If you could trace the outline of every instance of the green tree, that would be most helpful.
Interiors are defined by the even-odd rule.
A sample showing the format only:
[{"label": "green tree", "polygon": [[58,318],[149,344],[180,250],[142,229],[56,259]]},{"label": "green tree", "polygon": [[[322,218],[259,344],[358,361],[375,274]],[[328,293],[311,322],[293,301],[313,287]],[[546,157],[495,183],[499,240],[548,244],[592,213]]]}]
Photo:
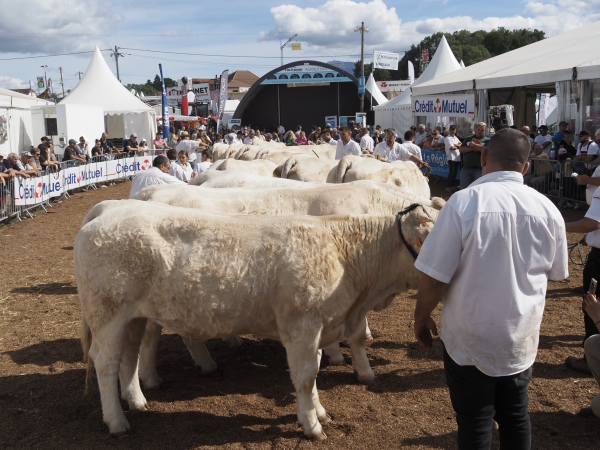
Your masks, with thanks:
[{"label": "green tree", "polygon": [[[145,84],[127,84],[126,86],[128,90],[134,89],[137,92],[141,92],[143,95],[150,96],[156,95],[158,91],[153,87],[153,85],[147,83]],[[160,93],[161,91],[162,93],[162,87],[161,89]]]},{"label": "green tree", "polygon": [[174,80],[170,78],[164,78],[165,86],[167,88],[173,87],[177,86],[177,82]]},{"label": "green tree", "polygon": [[[377,68],[374,73],[374,77],[376,81],[387,81],[392,80],[392,76],[390,72],[396,72],[394,71],[390,71],[386,69],[381,69]],[[361,61],[359,60],[355,63],[354,74],[357,78],[361,76]],[[365,80],[368,79],[372,71],[372,63],[368,63],[370,64],[365,64],[364,70],[365,76]]]}]

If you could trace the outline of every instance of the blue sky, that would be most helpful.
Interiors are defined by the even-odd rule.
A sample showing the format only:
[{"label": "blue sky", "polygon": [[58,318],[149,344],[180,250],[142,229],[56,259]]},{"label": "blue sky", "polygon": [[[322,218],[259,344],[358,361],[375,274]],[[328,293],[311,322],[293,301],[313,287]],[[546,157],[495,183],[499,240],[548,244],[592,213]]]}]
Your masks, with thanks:
[{"label": "blue sky", "polygon": [[[85,71],[91,54],[7,60],[42,55],[92,51],[97,44],[103,50],[118,45],[126,56],[120,60],[121,80],[125,83],[143,83],[158,72],[158,63],[162,63],[166,77],[177,78],[184,76],[198,78],[213,77],[225,70],[249,70],[260,76],[280,65],[279,38],[287,39],[297,32],[296,42],[303,43],[301,52],[286,48],[284,62],[307,58],[325,61],[334,59],[357,60],[360,53],[360,35],[352,30],[363,21],[370,30],[365,39],[365,52],[368,56],[373,50],[400,51],[408,48],[433,32],[440,31],[452,32],[461,29],[492,29],[499,26],[510,28],[539,28],[551,35],[600,19],[600,2],[596,0],[555,0],[491,2],[482,7],[483,2],[452,0],[431,0],[411,1],[369,0],[362,2],[350,0],[297,0],[286,3],[271,1],[186,2],[70,0],[0,0],[0,11],[14,11],[16,3],[24,11],[23,20],[1,21],[0,26],[0,88],[26,87],[43,73],[42,65],[47,65],[48,77],[53,79],[55,90],[59,90],[59,67],[63,67],[66,88],[73,88],[78,80],[76,72]],[[146,52],[141,50],[172,51],[184,53],[179,55]],[[108,51],[103,53],[114,72],[115,64]],[[190,53],[224,56],[196,56]]]}]

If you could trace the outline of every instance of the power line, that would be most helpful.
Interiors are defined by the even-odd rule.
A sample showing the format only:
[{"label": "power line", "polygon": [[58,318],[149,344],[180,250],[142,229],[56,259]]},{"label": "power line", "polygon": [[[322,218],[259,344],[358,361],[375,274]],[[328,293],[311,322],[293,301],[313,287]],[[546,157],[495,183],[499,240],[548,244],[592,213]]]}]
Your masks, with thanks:
[{"label": "power line", "polygon": [[[92,51],[88,51],[76,52],[61,54],[46,55],[32,56],[25,57],[5,58],[0,58],[0,60],[20,60],[25,59],[42,58],[49,57],[64,56],[75,55],[80,54],[93,53],[93,49]],[[100,50],[103,51],[108,51],[106,50]]]},{"label": "power line", "polygon": [[[173,54],[192,56],[215,57],[242,58],[252,58],[275,59],[279,59],[279,56],[268,56],[246,55],[234,55],[210,54],[192,53],[182,52],[164,51],[154,50],[140,49],[120,47],[121,49],[126,50],[140,51],[156,53]],[[326,58],[349,57],[358,57],[361,55],[349,54],[347,55],[299,55],[303,58],[314,58],[319,57]],[[294,56],[284,57],[284,58],[291,59],[297,59],[299,58]]]}]

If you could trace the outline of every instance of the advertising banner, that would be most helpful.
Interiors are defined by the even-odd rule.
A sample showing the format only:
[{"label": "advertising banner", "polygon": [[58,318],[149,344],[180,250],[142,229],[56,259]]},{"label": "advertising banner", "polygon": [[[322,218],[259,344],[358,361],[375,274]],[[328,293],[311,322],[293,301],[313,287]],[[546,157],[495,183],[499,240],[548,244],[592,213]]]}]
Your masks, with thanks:
[{"label": "advertising banner", "polygon": [[379,88],[381,92],[402,91],[406,90],[411,85],[410,80],[397,80],[393,81],[381,81],[375,82]]},{"label": "advertising banner", "polygon": [[220,133],[220,127],[224,112],[226,99],[227,99],[228,73],[228,70],[224,70],[221,76],[220,82],[219,103],[219,107],[218,109],[219,113],[217,123],[217,133]]},{"label": "advertising banner", "polygon": [[292,43],[291,46],[292,50],[294,51],[298,50],[301,50],[301,43]]},{"label": "advertising banner", "polygon": [[67,190],[71,190],[75,188],[81,187],[81,181],[80,172],[78,167],[74,166],[75,167],[70,167],[63,170],[63,178],[66,191]]},{"label": "advertising banner", "polygon": [[[432,170],[431,174],[446,178],[448,177],[449,169],[445,152],[441,151],[434,151],[423,149],[421,150],[422,160],[430,165]],[[457,179],[461,179],[459,177],[460,171],[457,175]]]},{"label": "advertising banner", "polygon": [[329,126],[332,128],[337,128],[337,116],[326,116],[325,119],[325,125],[326,127]]},{"label": "advertising banner", "polygon": [[391,70],[397,70],[399,61],[400,60],[399,53],[392,53],[388,52],[374,51],[373,56],[373,60],[374,68],[386,69]]},{"label": "advertising banner", "polygon": [[308,64],[291,67],[271,75],[266,79],[261,82],[261,84],[294,84],[313,83],[336,82],[351,82],[352,80],[335,70]]},{"label": "advertising banner", "polygon": [[358,78],[358,94],[364,94],[365,92],[365,77],[362,77],[362,76]]},{"label": "advertising banner", "polygon": [[152,168],[152,164],[155,157],[155,155],[151,156],[142,156],[136,155],[135,157],[136,169],[135,174],[148,170]]},{"label": "advertising banner", "polygon": [[169,112],[167,96],[164,81],[162,69],[162,65],[159,63],[159,68],[161,80],[162,90],[162,108],[163,114],[162,112],[163,122],[163,137],[166,141],[168,139],[170,132]]},{"label": "advertising banner", "polygon": [[8,115],[0,115],[0,143],[5,143],[8,139]]},{"label": "advertising banner", "polygon": [[49,198],[58,196],[62,194],[62,184],[61,180],[56,178],[54,174],[40,177],[24,179],[16,176],[13,181],[15,204],[20,206],[25,205],[35,205],[47,201]]},{"label": "advertising banner", "polygon": [[210,93],[209,83],[200,83],[198,84],[193,84],[190,92],[193,92],[195,95],[195,102],[210,102],[211,98]]},{"label": "advertising banner", "polygon": [[474,118],[475,104],[474,94],[446,94],[437,96],[415,96],[411,98],[412,104],[412,115],[421,116],[442,115],[452,117],[461,117]]},{"label": "advertising banner", "polygon": [[37,77],[37,82],[38,88],[44,88],[45,86],[44,77]]}]

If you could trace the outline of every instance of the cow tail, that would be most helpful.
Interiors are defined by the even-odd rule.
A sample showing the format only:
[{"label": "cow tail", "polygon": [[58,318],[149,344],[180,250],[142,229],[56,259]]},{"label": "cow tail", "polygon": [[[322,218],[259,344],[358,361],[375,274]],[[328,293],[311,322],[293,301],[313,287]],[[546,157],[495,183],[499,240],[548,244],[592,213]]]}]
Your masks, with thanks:
[{"label": "cow tail", "polygon": [[343,183],[344,181],[345,176],[347,172],[352,166],[352,158],[349,158],[343,157],[338,164],[336,172],[336,178],[335,182],[338,183]]},{"label": "cow tail", "polygon": [[288,178],[288,175],[291,170],[295,167],[297,161],[296,157],[291,157],[287,159],[283,165],[281,173],[281,178]]},{"label": "cow tail", "polygon": [[89,391],[89,385],[91,378],[91,369],[93,364],[92,359],[89,354],[92,343],[92,335],[91,330],[89,326],[83,317],[81,319],[81,342],[83,353],[83,361],[87,363],[86,372],[85,384],[84,395],[87,395]]}]

